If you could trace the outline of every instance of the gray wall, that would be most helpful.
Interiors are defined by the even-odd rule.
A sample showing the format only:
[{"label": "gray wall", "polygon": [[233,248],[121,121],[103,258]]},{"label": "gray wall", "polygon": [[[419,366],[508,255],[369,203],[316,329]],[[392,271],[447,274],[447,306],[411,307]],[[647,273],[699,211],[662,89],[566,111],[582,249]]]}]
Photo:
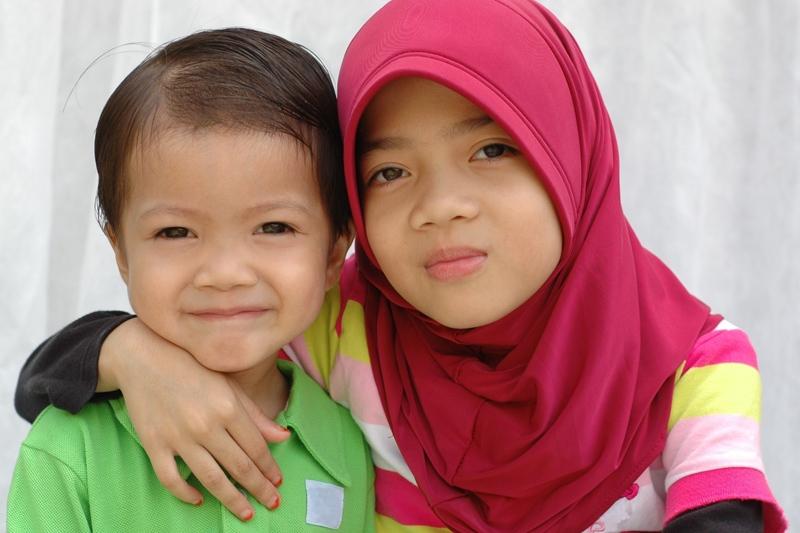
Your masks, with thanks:
[{"label": "gray wall", "polygon": [[[800,197],[800,4],[796,0],[606,0],[546,0],[578,39],[599,82],[616,127],[621,153],[624,206],[642,241],[665,260],[696,294],[749,333],[760,355],[764,386],[763,445],[769,479],[793,522],[800,521],[800,492],[793,486],[800,473],[794,442],[800,441],[800,416],[796,413],[800,386],[800,317],[794,305],[800,298],[800,212],[795,207]],[[203,28],[243,25],[277,33],[311,47],[336,75],[345,46],[358,27],[383,2],[356,0],[189,1],[127,0],[37,1],[3,0],[0,4],[0,260],[0,494],[0,523],[5,521],[5,498],[18,446],[29,426],[14,415],[11,404],[18,371],[27,354],[47,335],[78,315],[96,309],[129,308],[110,251],[93,218],[92,133],[101,105],[122,77],[143,58],[149,46]]]}]

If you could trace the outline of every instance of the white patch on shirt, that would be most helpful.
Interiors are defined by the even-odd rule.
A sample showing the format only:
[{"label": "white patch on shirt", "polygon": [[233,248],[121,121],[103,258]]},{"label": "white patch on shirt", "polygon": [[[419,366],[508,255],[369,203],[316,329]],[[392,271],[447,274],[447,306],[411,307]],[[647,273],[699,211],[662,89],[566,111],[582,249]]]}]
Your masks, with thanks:
[{"label": "white patch on shirt", "polygon": [[306,480],[307,502],[307,508],[306,523],[332,529],[338,529],[341,524],[343,516],[344,500],[344,490],[341,486],[314,480]]}]

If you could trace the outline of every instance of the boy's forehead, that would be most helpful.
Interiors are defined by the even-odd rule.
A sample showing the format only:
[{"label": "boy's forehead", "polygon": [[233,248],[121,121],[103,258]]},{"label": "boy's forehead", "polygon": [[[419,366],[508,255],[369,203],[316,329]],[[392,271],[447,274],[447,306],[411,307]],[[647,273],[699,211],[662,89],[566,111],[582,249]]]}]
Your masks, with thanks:
[{"label": "boy's forehead", "polygon": [[223,128],[191,129],[183,128],[166,130],[142,143],[130,156],[126,173],[130,197],[144,198],[149,205],[148,211],[159,205],[202,203],[227,205],[226,201],[239,198],[229,206],[244,214],[279,209],[295,209],[308,212],[315,211],[322,199],[312,158],[307,148],[289,135]]}]

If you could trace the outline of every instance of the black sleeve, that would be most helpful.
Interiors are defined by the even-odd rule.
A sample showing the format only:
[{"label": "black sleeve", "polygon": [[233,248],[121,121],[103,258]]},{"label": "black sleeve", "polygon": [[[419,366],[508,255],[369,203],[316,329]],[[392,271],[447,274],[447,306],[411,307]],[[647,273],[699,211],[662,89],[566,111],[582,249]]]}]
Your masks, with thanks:
[{"label": "black sleeve", "polygon": [[710,505],[686,512],[673,519],[664,529],[664,533],[711,533],[715,532],[736,533],[763,533],[762,503],[758,501],[729,500]]},{"label": "black sleeve", "polygon": [[102,343],[111,331],[121,323],[135,316],[121,311],[102,311],[89,314],[71,323],[38,346],[30,356],[21,370],[15,394],[15,408],[18,414],[30,422],[50,403],[58,407],[75,413],[93,397],[98,379],[98,362]]}]

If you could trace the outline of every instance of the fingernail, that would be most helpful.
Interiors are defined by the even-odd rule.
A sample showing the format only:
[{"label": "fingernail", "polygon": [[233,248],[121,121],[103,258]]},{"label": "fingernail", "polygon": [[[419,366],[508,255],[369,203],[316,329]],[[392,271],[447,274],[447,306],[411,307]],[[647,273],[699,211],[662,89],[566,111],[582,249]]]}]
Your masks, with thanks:
[{"label": "fingernail", "polygon": [[288,427],[286,427],[280,426],[281,430],[285,431],[283,432],[288,432],[290,431]]},{"label": "fingernail", "polygon": [[278,477],[274,482],[273,480],[273,485],[277,488],[281,486],[283,482],[283,478],[282,477]]},{"label": "fingernail", "polygon": [[248,509],[244,511],[240,514],[240,518],[244,521],[248,521],[252,519],[254,515],[253,511]]},{"label": "fingernail", "polygon": [[269,506],[268,507],[269,510],[273,511],[279,507],[280,503],[280,495],[276,495]]},{"label": "fingernail", "polygon": [[201,497],[197,499],[193,502],[193,505],[198,506],[202,505],[203,503],[203,498]]}]

